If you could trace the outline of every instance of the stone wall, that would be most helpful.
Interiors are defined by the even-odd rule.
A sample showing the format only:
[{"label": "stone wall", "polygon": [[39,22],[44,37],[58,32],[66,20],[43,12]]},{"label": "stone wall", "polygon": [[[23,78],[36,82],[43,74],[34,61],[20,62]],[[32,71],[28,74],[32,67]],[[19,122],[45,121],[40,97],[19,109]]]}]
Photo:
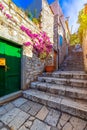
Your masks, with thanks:
[{"label": "stone wall", "polygon": [[[47,0],[42,0],[42,5],[41,18],[41,30],[45,31],[50,38],[51,42],[54,43],[54,38],[53,40],[54,34],[54,16],[52,11],[50,7],[47,2]],[[52,51],[51,57],[50,55],[49,59],[47,59],[46,65],[53,65],[54,64],[53,53]]]},{"label": "stone wall", "polygon": [[[54,41],[55,45],[54,43],[54,49],[57,50],[58,54],[58,60],[59,58],[58,62],[60,63],[56,63],[60,66],[62,62],[63,62],[66,55],[66,49],[68,48],[67,45],[67,41],[65,39],[65,31],[62,25],[62,23],[59,23],[58,25],[58,15],[55,15],[54,18],[54,33],[55,33],[54,37]],[[60,43],[59,39],[59,35],[61,35],[63,39],[63,42],[61,46],[60,45],[59,41]]]},{"label": "stone wall", "polygon": [[41,29],[46,32],[47,32],[47,33],[50,38],[52,43],[53,43],[53,39],[54,31],[53,32],[54,24],[54,17],[53,13],[48,4],[46,0],[42,0],[42,6],[41,17],[42,15],[41,20]]},{"label": "stone wall", "polygon": [[[66,53],[68,49],[67,42],[65,39],[66,37],[67,29],[66,31],[65,19],[61,8],[58,2],[59,1],[55,1],[50,5],[52,6],[50,6],[52,10],[54,13],[54,49],[58,52],[58,56],[57,60],[58,60],[56,64],[58,64],[55,66],[57,66],[56,68],[58,69],[58,65],[59,65],[60,66],[62,62],[63,62],[65,57],[67,53]],[[59,39],[59,36],[60,34],[63,38],[63,43],[60,47]]]},{"label": "stone wall", "polygon": [[[39,74],[43,71],[44,67],[44,62],[41,62],[39,58],[35,56],[32,52],[32,47],[26,47],[24,46],[23,45],[24,42],[29,41],[30,41],[29,37],[23,32],[20,30],[20,26],[23,25],[28,28],[33,32],[36,33],[37,31],[37,33],[41,31],[33,22],[28,19],[24,12],[17,7],[16,6],[14,3],[10,2],[10,0],[0,0],[0,1],[4,6],[5,8],[2,12],[0,9],[0,38],[12,41],[12,45],[14,43],[21,44],[19,45],[23,46],[22,66],[21,71],[22,71],[22,75],[21,78],[22,84],[21,88],[24,89],[26,89],[27,88],[29,83],[35,79],[36,79],[38,74]],[[11,15],[12,17],[11,19],[7,19],[5,15],[4,16],[4,12],[5,12]]]}]

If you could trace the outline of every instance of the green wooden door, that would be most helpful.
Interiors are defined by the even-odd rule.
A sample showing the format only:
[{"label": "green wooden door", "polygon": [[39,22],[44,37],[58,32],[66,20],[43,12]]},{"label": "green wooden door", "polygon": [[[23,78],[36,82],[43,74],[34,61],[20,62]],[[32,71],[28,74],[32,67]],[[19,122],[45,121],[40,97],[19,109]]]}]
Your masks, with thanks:
[{"label": "green wooden door", "polygon": [[3,41],[5,40],[0,40],[0,58],[2,57],[6,59],[6,65],[4,66],[0,66],[0,96],[1,96],[14,92],[19,90],[21,85],[21,47],[9,42]]}]

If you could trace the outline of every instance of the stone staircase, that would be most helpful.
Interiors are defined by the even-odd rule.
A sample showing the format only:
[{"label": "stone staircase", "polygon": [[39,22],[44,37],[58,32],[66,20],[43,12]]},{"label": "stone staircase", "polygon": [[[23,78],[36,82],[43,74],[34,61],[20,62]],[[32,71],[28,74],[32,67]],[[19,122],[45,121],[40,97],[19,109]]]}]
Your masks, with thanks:
[{"label": "stone staircase", "polygon": [[62,71],[83,71],[84,69],[83,55],[83,52],[81,51],[74,51],[72,50],[69,54],[61,65],[59,69]]},{"label": "stone staircase", "polygon": [[73,115],[87,120],[87,74],[83,73],[85,72],[80,71],[74,72],[76,71],[57,71],[59,72],[47,73],[43,73],[42,76],[38,77],[38,81],[34,82],[31,83],[30,89],[23,92],[23,96],[28,99],[48,106],[52,108],[58,109],[59,110]]}]

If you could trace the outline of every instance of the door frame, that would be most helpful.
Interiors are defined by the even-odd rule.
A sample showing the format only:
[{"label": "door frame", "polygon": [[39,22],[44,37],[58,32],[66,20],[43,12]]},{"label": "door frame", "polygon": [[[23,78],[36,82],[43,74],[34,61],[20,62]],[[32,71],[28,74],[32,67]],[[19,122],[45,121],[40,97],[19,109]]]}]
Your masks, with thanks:
[{"label": "door frame", "polygon": [[23,61],[23,44],[20,44],[14,41],[10,40],[6,38],[4,38],[0,36],[0,39],[6,41],[10,42],[11,43],[13,44],[11,45],[16,45],[20,46],[21,50],[22,48],[21,57],[21,64],[20,68],[21,66],[20,75],[20,83],[21,81],[20,86],[20,90],[19,91],[23,89],[24,85],[23,87],[23,83],[24,79],[23,72],[24,67],[22,63]]}]

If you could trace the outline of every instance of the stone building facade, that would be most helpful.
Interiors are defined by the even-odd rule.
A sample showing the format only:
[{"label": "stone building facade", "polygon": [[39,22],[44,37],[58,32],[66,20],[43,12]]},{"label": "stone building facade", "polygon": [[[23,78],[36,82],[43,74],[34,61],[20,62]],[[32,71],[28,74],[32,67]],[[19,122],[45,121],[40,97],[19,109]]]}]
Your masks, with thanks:
[{"label": "stone building facade", "polygon": [[68,30],[66,24],[65,23],[65,19],[63,13],[59,4],[57,0],[55,0],[55,2],[50,5],[52,10],[54,13],[54,41],[55,45],[54,43],[54,48],[57,52],[58,56],[57,55],[57,60],[56,67],[59,68],[59,67],[63,61],[65,57],[68,53],[68,47],[69,41],[69,37],[67,37]]},{"label": "stone building facade", "polygon": [[[49,65],[54,65],[55,63],[56,61],[56,66],[60,65],[64,59],[64,58],[66,54],[66,45],[65,30],[64,17],[59,17],[59,13],[55,14],[54,10],[48,4],[46,0],[42,0],[41,13],[40,11],[41,19],[41,24],[40,28],[37,26],[30,20],[29,19],[24,12],[20,9],[10,0],[1,0],[0,2],[3,4],[4,8],[3,10],[0,10],[0,41],[5,41],[12,46],[20,46],[21,50],[22,48],[21,61],[21,70],[20,74],[21,80],[21,84],[20,89],[26,89],[29,87],[29,83],[37,78],[38,75],[42,73],[46,64]],[[60,39],[60,43],[61,41],[61,37],[59,40],[59,35],[62,35],[62,43],[60,44],[58,44],[59,53],[58,58],[56,57],[55,59],[54,53],[54,51],[51,55],[50,59],[46,61],[41,61],[32,51],[32,46],[24,46],[23,42],[31,41],[31,40],[20,28],[21,24],[22,25],[28,28],[34,33],[40,33],[41,31],[45,31],[50,38],[51,42],[55,44],[54,47],[57,53],[57,44]],[[6,70],[7,71],[9,67],[6,62],[6,65],[4,66]],[[1,65],[0,67],[0,76],[1,74]],[[11,20],[10,18],[7,18],[11,16]],[[59,61],[58,63],[57,58]],[[60,11],[61,13],[61,8]],[[61,23],[61,27],[60,25]],[[55,62],[53,61],[55,60]],[[55,2],[54,3],[55,5]],[[60,18],[62,19],[59,19]],[[57,70],[57,67],[56,68]]]},{"label": "stone building facade", "polygon": [[[21,89],[27,89],[29,87],[29,83],[37,78],[37,74],[38,76],[44,69],[44,63],[45,61],[42,62],[32,51],[32,47],[31,46],[27,47],[22,44],[25,42],[30,41],[29,37],[23,32],[21,31],[20,26],[23,25],[28,28],[34,33],[38,33],[41,32],[41,28],[40,30],[32,21],[30,21],[23,11],[20,10],[15,4],[8,0],[1,0],[0,2],[3,4],[4,8],[4,10],[0,11],[0,39],[7,41],[9,44],[9,40],[13,46],[14,42],[16,45],[20,45],[23,51],[22,50],[21,63]],[[41,14],[42,16],[42,23],[41,21],[42,30],[46,31],[48,35],[51,39],[52,43],[53,41],[53,15],[50,8],[49,7],[45,0],[43,0],[43,9]],[[11,17],[12,15],[12,19],[8,19],[5,15],[5,13],[9,14]],[[47,10],[49,10],[49,15],[47,20],[46,18]],[[50,25],[50,28],[47,28],[47,24],[49,23]],[[49,22],[48,23],[48,18],[52,20]]]}]

